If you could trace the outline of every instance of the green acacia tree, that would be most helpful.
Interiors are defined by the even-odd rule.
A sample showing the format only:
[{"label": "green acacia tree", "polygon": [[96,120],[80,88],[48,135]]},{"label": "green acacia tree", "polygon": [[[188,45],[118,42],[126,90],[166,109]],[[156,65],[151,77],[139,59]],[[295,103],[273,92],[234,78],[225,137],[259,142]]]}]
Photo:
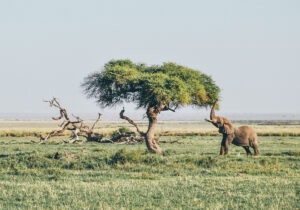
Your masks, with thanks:
[{"label": "green acacia tree", "polygon": [[161,154],[161,150],[154,138],[154,132],[157,122],[157,117],[160,112],[165,111],[174,111],[178,108],[188,105],[192,105],[201,107],[205,107],[214,103],[218,97],[220,90],[211,77],[204,74],[199,71],[172,63],[163,63],[163,65],[156,65],[148,66],[144,64],[136,64],[128,60],[110,60],[104,67],[102,71],[93,73],[85,78],[82,86],[86,95],[90,98],[96,98],[97,102],[103,107],[108,107],[125,102],[131,102],[136,103],[138,108],[145,108],[147,117],[149,122],[148,129],[144,136],[146,141],[147,148],[151,151]]}]

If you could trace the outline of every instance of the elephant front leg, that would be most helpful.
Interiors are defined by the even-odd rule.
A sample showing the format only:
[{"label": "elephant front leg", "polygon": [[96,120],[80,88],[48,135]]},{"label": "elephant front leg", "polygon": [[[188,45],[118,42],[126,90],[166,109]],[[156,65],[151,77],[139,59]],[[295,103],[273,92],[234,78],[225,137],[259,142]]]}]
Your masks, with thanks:
[{"label": "elephant front leg", "polygon": [[224,154],[227,155],[229,150],[230,145],[233,139],[234,138],[230,135],[224,134],[223,136],[222,143],[223,144],[221,144],[224,149]]},{"label": "elephant front leg", "polygon": [[224,145],[221,145],[220,151],[220,155],[224,155],[225,148]]},{"label": "elephant front leg", "polygon": [[224,152],[226,155],[226,143],[227,135],[223,135],[222,142],[221,141],[220,155],[224,155]]},{"label": "elephant front leg", "polygon": [[225,148],[225,155],[229,154],[228,153],[230,144],[227,142],[226,141]]}]

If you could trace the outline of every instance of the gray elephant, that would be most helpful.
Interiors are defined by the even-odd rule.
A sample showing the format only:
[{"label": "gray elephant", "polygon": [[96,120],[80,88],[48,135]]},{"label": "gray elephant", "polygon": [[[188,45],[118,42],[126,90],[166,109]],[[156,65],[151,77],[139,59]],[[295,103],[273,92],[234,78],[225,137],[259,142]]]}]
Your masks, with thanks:
[{"label": "gray elephant", "polygon": [[223,117],[219,117],[215,116],[215,107],[217,103],[217,100],[212,107],[210,115],[210,120],[208,119],[204,119],[207,121],[211,123],[218,128],[219,128],[219,133],[223,133],[223,138],[221,144],[220,155],[227,154],[228,154],[228,150],[231,143],[237,146],[242,146],[245,150],[247,154],[248,155],[252,155],[251,151],[250,151],[249,147],[252,147],[256,156],[259,155],[258,146],[257,135],[255,131],[252,127],[246,126],[236,127],[227,119]]}]

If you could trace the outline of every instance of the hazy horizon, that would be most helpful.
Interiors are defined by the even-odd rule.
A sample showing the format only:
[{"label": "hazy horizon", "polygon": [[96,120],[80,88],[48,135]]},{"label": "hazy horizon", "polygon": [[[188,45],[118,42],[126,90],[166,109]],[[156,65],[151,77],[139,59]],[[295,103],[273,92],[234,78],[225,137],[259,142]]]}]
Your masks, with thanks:
[{"label": "hazy horizon", "polygon": [[[0,2],[0,22],[1,26],[0,43],[0,67],[2,75],[0,79],[1,98],[0,113],[29,113],[36,114],[55,112],[41,100],[56,96],[71,113],[85,113],[110,112],[100,108],[92,100],[85,97],[80,86],[85,76],[94,71],[101,70],[104,64],[112,59],[130,59],[135,62],[142,62],[148,64],[159,64],[170,61],[199,70],[211,76],[221,88],[220,114],[233,113],[255,113],[261,115],[268,112],[277,115],[285,114],[298,116],[300,112],[300,81],[300,26],[300,1],[292,0],[267,0],[241,1],[235,0],[223,1],[219,0],[209,1],[194,0],[188,1],[165,0],[161,1],[156,0],[149,2],[134,0],[123,1],[117,0],[63,1],[14,0]],[[187,108],[177,115],[173,113],[164,114],[165,118],[179,117],[194,118],[194,112]],[[125,105],[130,113],[135,114],[134,105]],[[199,114],[207,115],[210,110],[202,109]],[[115,110],[121,110],[121,106]]]},{"label": "hazy horizon", "polygon": [[[274,114],[270,113],[229,113],[217,112],[217,115],[226,117],[231,120],[284,120],[288,121],[293,120],[300,120],[300,113],[278,113]],[[47,113],[0,113],[0,121],[53,121],[51,117],[55,117],[59,115],[58,111],[51,110]],[[209,112],[200,111],[194,110],[196,111],[186,110],[182,110],[176,113],[170,112],[165,112],[160,114],[158,119],[164,121],[204,121],[205,118],[209,118]],[[106,121],[125,121],[119,118],[119,110],[112,110],[106,111],[102,110],[102,115],[101,120]],[[146,121],[145,114],[143,110],[126,110],[126,115],[134,120],[139,121]],[[97,118],[97,113],[79,113],[69,112],[70,115],[73,114],[80,117],[84,120],[93,120]]]}]

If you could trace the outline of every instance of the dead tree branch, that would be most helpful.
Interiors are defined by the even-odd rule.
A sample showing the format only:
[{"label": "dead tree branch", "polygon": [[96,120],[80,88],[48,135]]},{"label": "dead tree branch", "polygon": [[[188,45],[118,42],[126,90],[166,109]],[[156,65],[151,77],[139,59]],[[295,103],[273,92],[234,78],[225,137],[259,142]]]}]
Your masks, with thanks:
[{"label": "dead tree branch", "polygon": [[55,120],[59,120],[63,118],[63,116],[66,120],[70,120],[67,112],[65,108],[61,107],[60,103],[58,101],[54,96],[52,100],[44,100],[44,102],[48,102],[51,108],[53,106],[59,109],[60,111],[60,116],[58,117],[54,117],[51,119]]},{"label": "dead tree branch", "polygon": [[102,115],[101,113],[98,113],[98,117],[92,126],[90,130],[93,132],[94,132],[94,129],[97,123],[99,122]]},{"label": "dead tree branch", "polygon": [[141,131],[136,123],[128,117],[124,115],[125,110],[124,107],[123,108],[120,113],[120,118],[126,120],[132,125],[134,126],[139,134],[144,137],[146,134],[142,131]]},{"label": "dead tree branch", "polygon": [[59,120],[64,118],[64,121],[59,125],[62,129],[52,131],[45,137],[40,136],[40,143],[44,143],[45,141],[46,140],[52,137],[58,136],[62,136],[65,131],[68,130],[72,131],[73,133],[70,140],[64,142],[67,143],[75,143],[76,141],[80,141],[78,136],[82,136],[85,137],[87,141],[99,141],[103,138],[103,134],[98,134],[94,132],[95,127],[98,122],[99,122],[102,115],[101,113],[98,113],[98,117],[91,127],[84,125],[84,121],[79,117],[73,115],[73,117],[77,120],[73,121],[69,118],[67,110],[61,106],[57,99],[53,97],[53,99],[43,101],[49,103],[51,107],[53,106],[59,109],[60,115],[59,117],[54,117],[51,119],[55,120]]}]

